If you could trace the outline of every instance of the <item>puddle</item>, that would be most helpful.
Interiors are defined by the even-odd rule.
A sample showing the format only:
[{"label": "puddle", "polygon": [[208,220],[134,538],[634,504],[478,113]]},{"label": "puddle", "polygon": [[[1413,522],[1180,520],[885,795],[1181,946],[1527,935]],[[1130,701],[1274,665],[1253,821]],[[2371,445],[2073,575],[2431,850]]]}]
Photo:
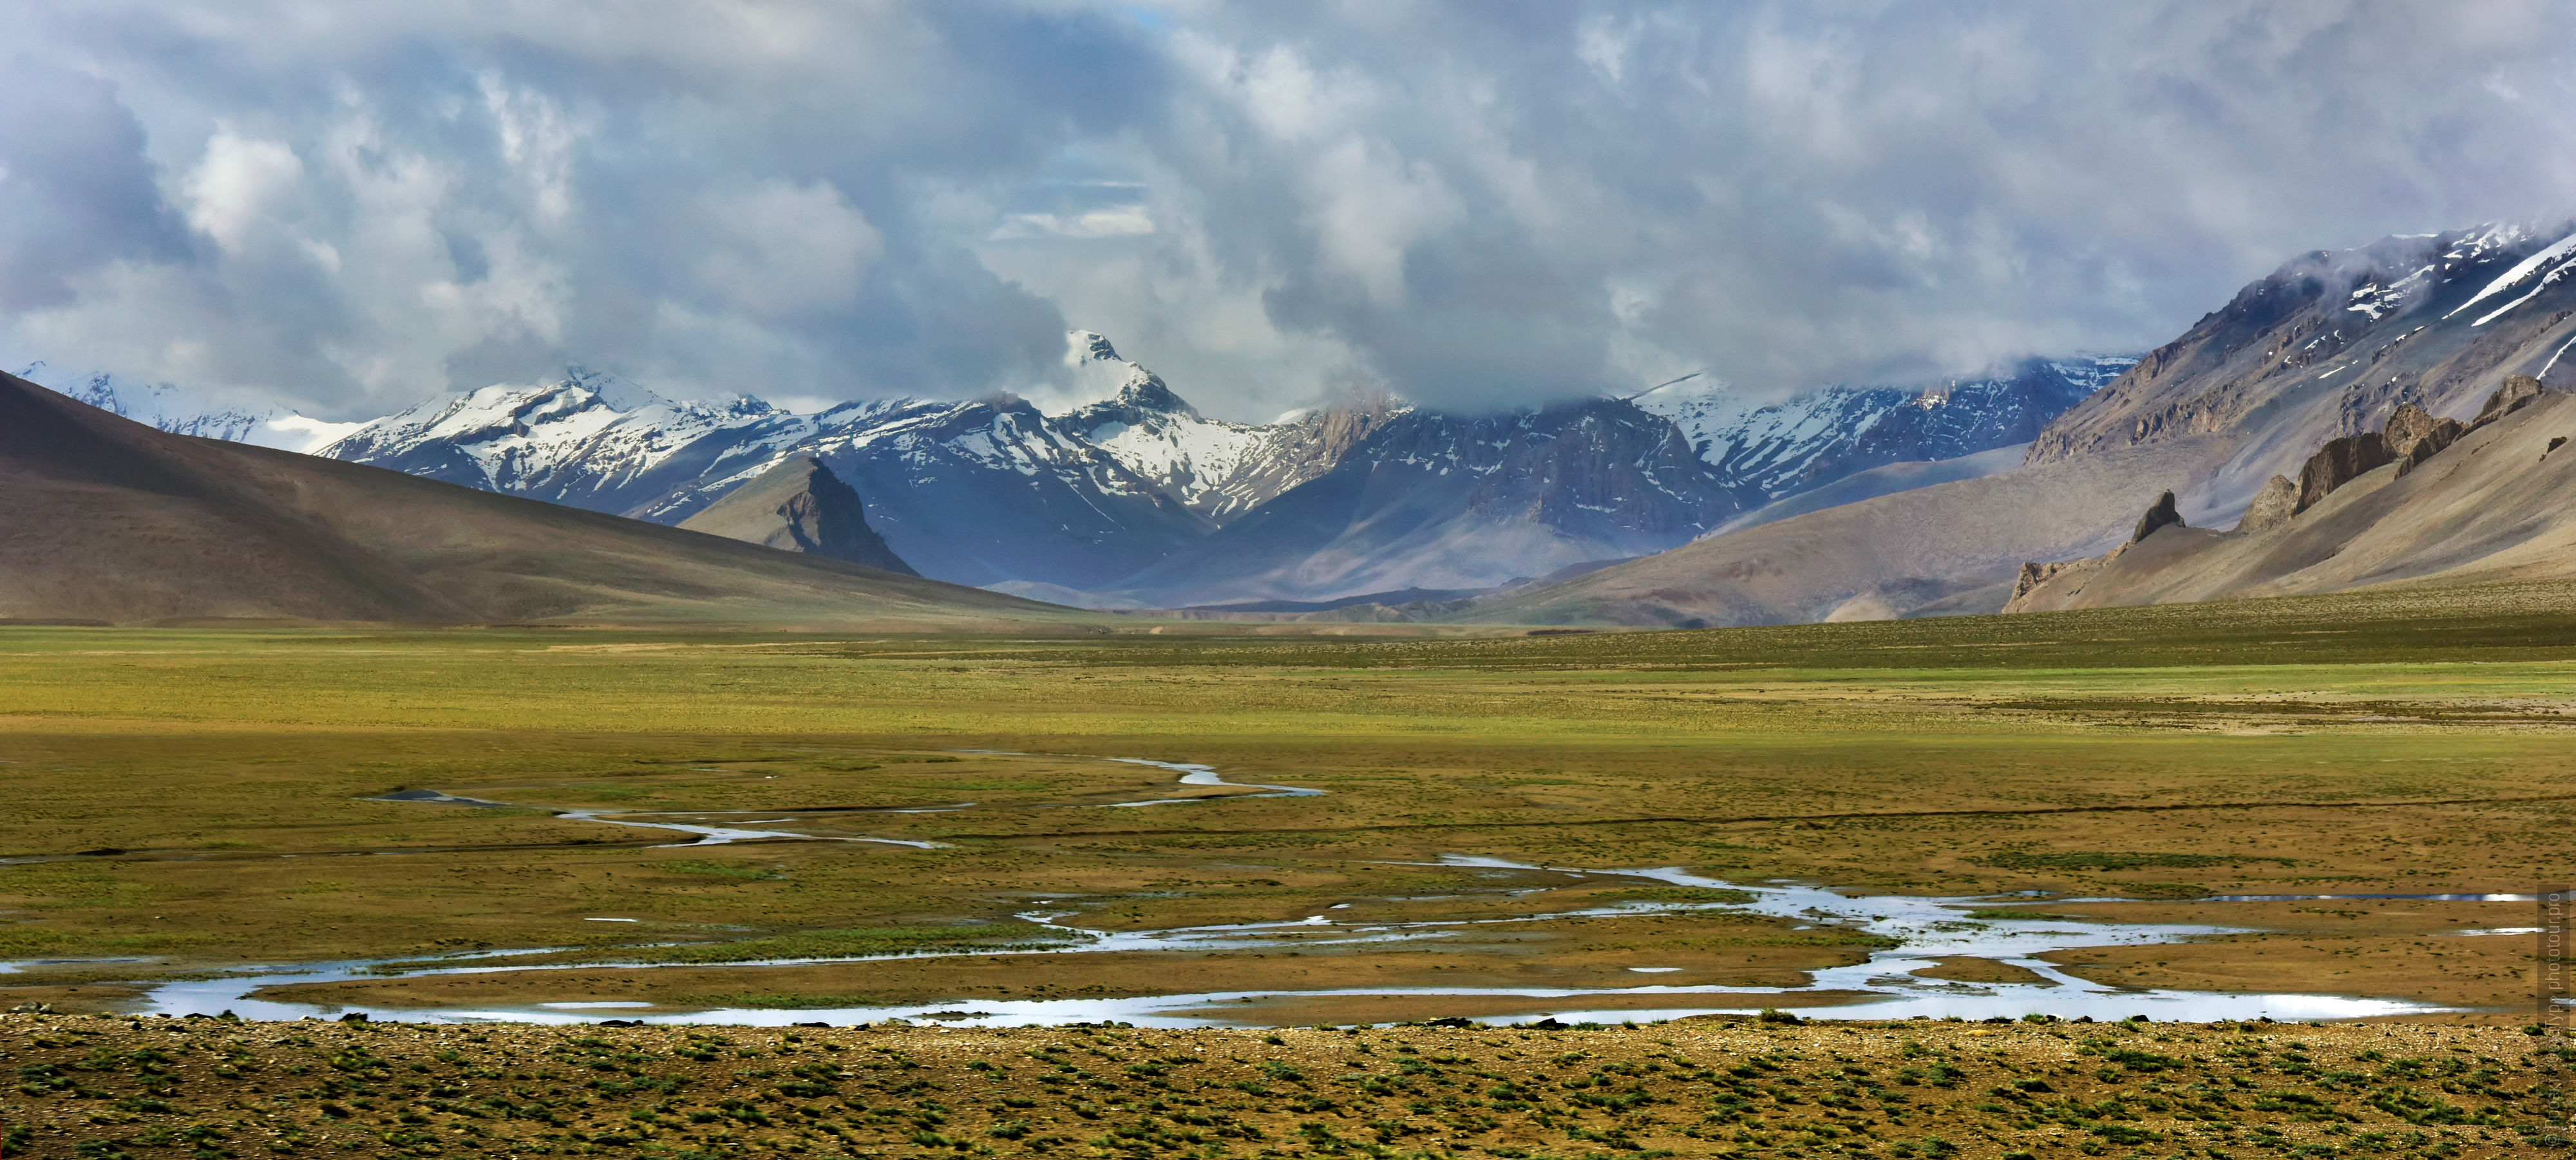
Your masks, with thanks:
[{"label": "puddle", "polygon": [[398,802],[418,802],[465,805],[478,808],[515,808],[508,803],[451,795],[440,791],[425,789],[407,789],[396,791],[367,800]]},{"label": "puddle", "polygon": [[[1175,763],[1133,758],[1111,758],[1115,762],[1148,766],[1179,772],[1183,775],[1179,780],[1180,785],[1260,789],[1268,792],[1228,796],[1232,798],[1263,798],[1324,796],[1327,791],[1312,788],[1250,783],[1234,783],[1223,780],[1209,765],[1188,763]],[[1203,798],[1166,798],[1131,802],[1112,803],[1112,808],[1129,808],[1193,802],[1211,800]]]}]

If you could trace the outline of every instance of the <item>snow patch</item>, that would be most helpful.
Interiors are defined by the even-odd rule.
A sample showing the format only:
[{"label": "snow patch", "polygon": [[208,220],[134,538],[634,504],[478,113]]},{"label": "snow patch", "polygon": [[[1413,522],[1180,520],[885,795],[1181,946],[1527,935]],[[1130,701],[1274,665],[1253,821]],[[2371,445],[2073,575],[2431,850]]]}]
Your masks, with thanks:
[{"label": "snow patch", "polygon": [[2524,259],[2443,317],[2448,319],[2489,298],[2512,289],[2536,274],[2541,274],[2539,282],[2530,291],[2519,298],[2478,318],[2472,325],[2481,326],[2527,301],[2567,272],[2566,260],[2576,253],[2576,235],[2570,235]]}]

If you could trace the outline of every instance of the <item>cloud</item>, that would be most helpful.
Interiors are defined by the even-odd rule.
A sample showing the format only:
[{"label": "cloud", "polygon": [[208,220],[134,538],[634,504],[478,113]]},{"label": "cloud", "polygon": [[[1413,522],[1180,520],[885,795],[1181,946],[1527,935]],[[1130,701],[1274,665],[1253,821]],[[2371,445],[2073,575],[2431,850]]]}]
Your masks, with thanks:
[{"label": "cloud", "polygon": [[118,260],[181,260],[187,251],[186,235],[162,198],[141,125],[119,101],[115,84],[48,64],[40,53],[27,52],[0,69],[0,312],[66,304],[76,296],[70,280],[80,273]]},{"label": "cloud", "polygon": [[579,5],[23,0],[12,8],[17,63],[0,77],[0,343],[13,355],[267,393],[335,419],[583,360],[676,395],[738,390],[802,399],[1073,390],[1058,356],[1066,326],[1101,330],[1211,412],[1255,419],[1366,382],[1433,404],[1477,409],[1637,387],[1700,368],[1760,395],[1831,381],[1904,381],[1965,372],[2019,353],[2135,349],[2161,341],[2290,254],[2496,219],[2559,219],[2576,210],[2576,14],[2537,0],[2446,7],[2235,0],[2098,5],[1488,3],[1274,5],[1224,0],[998,0]]},{"label": "cloud", "polygon": [[249,231],[268,213],[272,203],[292,192],[304,176],[301,160],[285,143],[244,138],[220,127],[206,145],[205,158],[183,183],[189,224],[213,239],[228,254],[243,252]]},{"label": "cloud", "polygon": [[820,181],[802,186],[772,181],[738,193],[710,196],[705,212],[706,245],[699,263],[699,278],[719,302],[750,318],[772,320],[832,312],[855,299],[868,267],[879,257],[884,246],[879,232],[831,186]]}]

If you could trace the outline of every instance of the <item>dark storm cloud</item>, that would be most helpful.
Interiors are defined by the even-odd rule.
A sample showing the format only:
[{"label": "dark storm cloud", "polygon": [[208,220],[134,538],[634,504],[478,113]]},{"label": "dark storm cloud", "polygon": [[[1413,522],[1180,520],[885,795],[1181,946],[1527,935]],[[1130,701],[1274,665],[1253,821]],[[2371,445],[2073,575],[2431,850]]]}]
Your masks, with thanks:
[{"label": "dark storm cloud", "polygon": [[185,231],[162,203],[140,125],[118,101],[113,83],[54,67],[23,53],[0,69],[0,310],[14,311],[69,302],[74,296],[66,277],[112,259],[180,259],[187,251]]},{"label": "dark storm cloud", "polygon": [[2161,341],[2289,254],[2499,218],[2560,220],[2576,205],[2571,19],[2559,4],[1703,5],[1544,3],[740,3],[351,5],[17,2],[35,60],[0,80],[0,336],[16,353],[210,385],[254,386],[342,415],[587,360],[676,393],[740,390],[788,399],[1053,390],[1064,326],[1101,329],[1215,412],[1253,418],[1357,382],[1460,408],[1633,388],[1701,366],[1754,392],[1966,372],[2020,353],[2135,348]]}]

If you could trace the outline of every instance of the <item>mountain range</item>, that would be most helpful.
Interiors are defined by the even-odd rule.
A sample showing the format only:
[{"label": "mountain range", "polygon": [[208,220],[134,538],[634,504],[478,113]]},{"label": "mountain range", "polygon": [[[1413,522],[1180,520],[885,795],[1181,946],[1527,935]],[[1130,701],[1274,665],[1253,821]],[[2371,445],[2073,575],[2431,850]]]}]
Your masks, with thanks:
[{"label": "mountain range", "polygon": [[751,397],[673,402],[599,371],[439,397],[376,421],[336,428],[286,412],[204,406],[167,387],[134,392],[109,377],[54,378],[56,390],[170,430],[281,444],[481,490],[666,524],[720,525],[727,536],[1063,602],[1334,619],[1688,627],[1964,613],[2555,576],[2566,392],[2576,381],[2576,230],[2488,226],[2297,255],[2141,359],[2031,360],[1977,381],[1914,390],[1829,388],[1761,407],[1694,377],[1642,393],[1476,416],[1367,399],[1251,425],[1209,418],[1099,335],[1074,333],[1068,358],[1097,401],[1050,413],[1016,397],[878,400],[797,415]]},{"label": "mountain range", "polygon": [[1039,625],[1063,621],[1068,610],[811,554],[776,551],[733,538],[665,527],[257,445],[163,432],[9,375],[0,375],[0,619],[101,622],[314,622],[705,624],[932,629]]},{"label": "mountain range", "polygon": [[[2260,279],[2047,425],[2015,468],[1804,512],[1539,588],[1500,594],[1445,616],[1528,624],[1723,625],[2051,608],[2554,577],[2567,537],[2561,455],[2548,440],[2571,436],[2556,399],[2576,382],[2576,229],[2499,226],[2390,238],[2356,250],[2302,254]],[[2427,431],[2472,425],[2502,390],[2523,408],[2434,452],[2425,451]],[[2166,491],[2181,522],[2124,548]]]},{"label": "mountain range", "polygon": [[[862,497],[868,533],[923,576],[1059,601],[1114,607],[1345,600],[1406,589],[1470,593],[1669,550],[1801,494],[1872,494],[2005,465],[1992,450],[2023,443],[2135,361],[2121,357],[2025,361],[1991,377],[1924,388],[1828,388],[1772,405],[1752,405],[1721,385],[1698,377],[1623,399],[1591,399],[1493,415],[1454,415],[1380,398],[1293,413],[1267,425],[1212,420],[1098,334],[1074,332],[1067,361],[1100,398],[1053,415],[1010,395],[962,402],[908,398],[852,403],[801,416],[750,396],[673,402],[608,373],[576,368],[555,381],[443,395],[368,423],[336,425],[99,377],[30,376],[84,401],[172,431],[262,442],[476,488],[667,524],[683,524],[738,487],[795,460],[812,459]],[[1953,464],[1946,473],[1874,470],[1929,460]]]}]

